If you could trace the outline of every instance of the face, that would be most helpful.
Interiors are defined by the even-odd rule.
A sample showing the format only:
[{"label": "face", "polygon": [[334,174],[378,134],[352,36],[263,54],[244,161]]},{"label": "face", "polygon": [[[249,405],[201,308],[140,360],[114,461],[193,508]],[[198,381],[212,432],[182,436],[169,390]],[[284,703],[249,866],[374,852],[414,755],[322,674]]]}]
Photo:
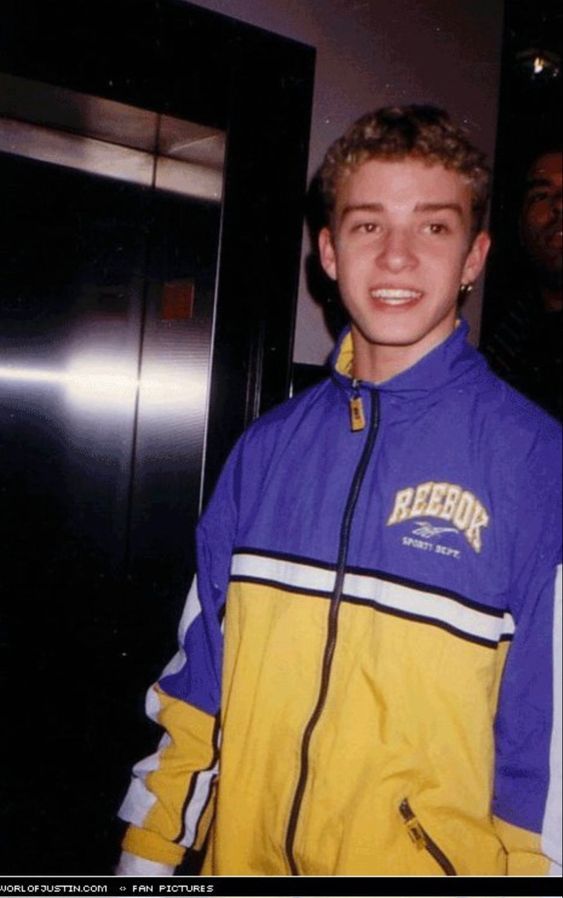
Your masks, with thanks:
[{"label": "face", "polygon": [[473,282],[481,270],[490,243],[484,232],[471,241],[471,191],[461,175],[438,164],[427,167],[421,160],[408,158],[400,161],[369,160],[343,178],[338,189],[333,227],[322,231],[319,240],[321,261],[327,274],[338,282],[342,300],[351,318],[356,356],[367,357],[382,350],[396,354],[398,370],[407,367],[448,336],[455,327],[457,299],[461,283]]},{"label": "face", "polygon": [[554,152],[540,156],[531,167],[527,179],[527,187],[520,222],[522,240],[531,260],[547,280],[552,280],[555,285],[561,282],[562,260],[562,155]]}]

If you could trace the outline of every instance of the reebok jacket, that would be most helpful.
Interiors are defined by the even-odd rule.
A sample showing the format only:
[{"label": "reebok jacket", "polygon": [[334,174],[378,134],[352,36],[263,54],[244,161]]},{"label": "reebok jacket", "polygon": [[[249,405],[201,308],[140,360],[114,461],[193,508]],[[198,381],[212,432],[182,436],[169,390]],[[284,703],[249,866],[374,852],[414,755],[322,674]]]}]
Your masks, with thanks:
[{"label": "reebok jacket", "polygon": [[147,711],[166,731],[156,754],[138,764],[120,813],[130,824],[123,847],[139,857],[176,865],[187,848],[206,845],[204,875],[485,875],[561,873],[560,640],[561,563],[560,430],[556,422],[494,376],[479,353],[466,342],[467,326],[461,321],[452,335],[415,365],[380,386],[351,380],[352,338],[345,332],[335,351],[332,377],[270,412],[248,429],[233,451],[197,530],[198,567],[181,623],[179,652],[147,696]]}]

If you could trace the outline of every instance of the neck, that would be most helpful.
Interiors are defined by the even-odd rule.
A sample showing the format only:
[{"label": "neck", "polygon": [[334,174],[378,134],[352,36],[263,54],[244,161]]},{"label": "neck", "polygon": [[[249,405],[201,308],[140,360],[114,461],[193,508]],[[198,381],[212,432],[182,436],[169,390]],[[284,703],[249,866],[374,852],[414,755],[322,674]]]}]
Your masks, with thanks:
[{"label": "neck", "polygon": [[377,384],[388,380],[415,364],[420,356],[406,352],[397,353],[396,347],[378,346],[367,352],[365,346],[355,346],[353,370],[355,378]]},{"label": "neck", "polygon": [[389,380],[411,367],[447,338],[454,331],[455,323],[450,328],[413,345],[396,345],[374,344],[366,341],[353,324],[351,330],[354,350],[353,361],[353,376],[360,380],[378,384]]}]

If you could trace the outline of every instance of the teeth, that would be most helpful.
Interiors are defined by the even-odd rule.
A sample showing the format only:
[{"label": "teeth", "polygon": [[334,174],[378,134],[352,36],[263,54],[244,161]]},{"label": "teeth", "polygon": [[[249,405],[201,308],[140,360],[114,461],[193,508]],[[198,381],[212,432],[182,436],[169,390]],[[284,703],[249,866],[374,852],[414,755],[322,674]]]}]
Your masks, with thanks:
[{"label": "teeth", "polygon": [[398,304],[405,303],[420,296],[419,292],[414,290],[395,288],[382,288],[370,291],[370,295],[374,298],[390,303]]},{"label": "teeth", "polygon": [[418,292],[413,290],[394,288],[382,288],[372,291],[372,294],[382,298],[413,298],[418,296]]}]

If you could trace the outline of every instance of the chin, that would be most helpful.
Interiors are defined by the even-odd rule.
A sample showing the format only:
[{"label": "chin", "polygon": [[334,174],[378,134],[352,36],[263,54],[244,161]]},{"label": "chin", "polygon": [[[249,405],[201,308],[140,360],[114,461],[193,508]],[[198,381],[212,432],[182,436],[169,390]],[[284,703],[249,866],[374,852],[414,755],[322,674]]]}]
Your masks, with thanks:
[{"label": "chin", "polygon": [[379,345],[384,346],[400,346],[404,347],[414,345],[424,340],[427,335],[426,332],[414,332],[405,328],[385,328],[385,329],[374,331],[365,334],[368,341],[375,346]]}]

